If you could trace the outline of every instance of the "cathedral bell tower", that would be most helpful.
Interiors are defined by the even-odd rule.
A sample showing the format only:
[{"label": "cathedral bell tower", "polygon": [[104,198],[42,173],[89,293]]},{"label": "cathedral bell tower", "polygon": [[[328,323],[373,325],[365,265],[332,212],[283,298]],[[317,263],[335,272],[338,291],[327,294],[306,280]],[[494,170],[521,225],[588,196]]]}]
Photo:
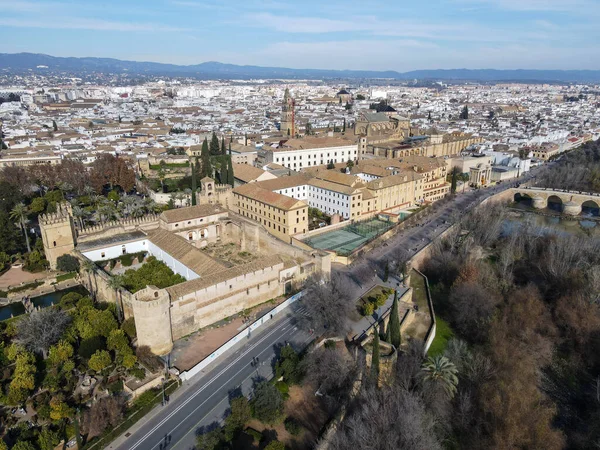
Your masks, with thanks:
[{"label": "cathedral bell tower", "polygon": [[288,88],[286,88],[283,101],[282,108],[282,114],[281,118],[280,129],[281,133],[285,136],[294,137],[295,135],[295,100],[291,96]]}]

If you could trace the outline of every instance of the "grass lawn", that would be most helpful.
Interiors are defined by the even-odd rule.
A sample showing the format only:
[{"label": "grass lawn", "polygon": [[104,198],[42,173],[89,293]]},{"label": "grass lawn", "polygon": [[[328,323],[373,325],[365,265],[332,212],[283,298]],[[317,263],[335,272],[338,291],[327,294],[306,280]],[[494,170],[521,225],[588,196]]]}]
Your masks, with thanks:
[{"label": "grass lawn", "polygon": [[449,324],[444,320],[438,316],[436,316],[436,334],[434,339],[430,347],[428,352],[428,356],[435,356],[444,352],[446,348],[449,339],[453,337],[454,334]]}]

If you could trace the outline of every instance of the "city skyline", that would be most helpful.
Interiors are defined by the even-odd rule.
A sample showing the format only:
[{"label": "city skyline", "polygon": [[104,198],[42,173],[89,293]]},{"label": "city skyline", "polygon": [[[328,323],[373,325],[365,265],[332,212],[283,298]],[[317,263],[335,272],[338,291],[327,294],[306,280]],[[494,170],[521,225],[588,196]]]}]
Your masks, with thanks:
[{"label": "city skyline", "polygon": [[334,2],[324,5],[311,1],[295,6],[273,1],[231,2],[220,4],[216,2],[183,0],[118,3],[112,0],[99,5],[83,5],[67,1],[28,1],[10,2],[0,0],[5,16],[0,33],[0,52],[12,53],[23,52],[43,53],[59,56],[91,56],[179,64],[194,64],[209,61],[237,64],[299,68],[408,71],[420,69],[481,68],[508,69],[600,69],[600,51],[593,45],[599,37],[593,23],[600,14],[600,7],[589,0],[569,2],[530,0],[449,0],[406,6],[370,3],[367,13],[363,4]]}]

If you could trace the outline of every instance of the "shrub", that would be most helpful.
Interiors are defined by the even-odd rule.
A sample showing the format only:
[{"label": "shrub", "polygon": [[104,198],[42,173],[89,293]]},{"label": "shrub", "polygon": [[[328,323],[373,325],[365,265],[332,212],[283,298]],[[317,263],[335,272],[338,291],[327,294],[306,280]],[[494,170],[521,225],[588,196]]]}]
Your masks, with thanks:
[{"label": "shrub", "polygon": [[293,436],[297,436],[301,434],[303,429],[301,424],[295,419],[291,417],[289,417],[285,420],[284,424],[286,431],[287,431]]},{"label": "shrub", "polygon": [[275,385],[277,389],[284,397],[288,395],[289,391],[289,387],[287,383],[284,381],[280,381],[275,384]]},{"label": "shrub", "polygon": [[75,272],[79,270],[80,266],[79,260],[75,257],[69,254],[65,254],[57,258],[57,269],[64,272]]},{"label": "shrub", "polygon": [[93,371],[99,372],[103,370],[109,366],[112,362],[109,352],[105,350],[99,350],[91,356],[89,360],[88,365]]},{"label": "shrub", "polygon": [[75,305],[82,297],[82,295],[76,292],[71,292],[64,294],[61,298],[58,304],[60,308],[64,310],[69,309],[75,306]]},{"label": "shrub", "polygon": [[324,347],[328,349],[332,349],[336,347],[336,342],[332,340],[326,340],[324,344]]},{"label": "shrub", "polygon": [[244,432],[253,438],[255,442],[260,442],[262,439],[262,433],[252,428],[247,428]]},{"label": "shrub", "polygon": [[265,450],[285,450],[285,446],[284,443],[281,442],[276,440],[272,440],[264,449]]},{"label": "shrub", "polygon": [[130,339],[132,339],[136,337],[136,330],[135,321],[133,317],[131,317],[127,319],[122,323],[121,328],[127,335]]},{"label": "shrub", "polygon": [[125,288],[131,292],[134,293],[144,288],[148,285],[154,285],[160,288],[164,288],[186,281],[184,277],[175,273],[164,263],[151,256],[148,258],[146,263],[137,270],[127,270],[123,276],[123,283]]},{"label": "shrub", "polygon": [[375,305],[372,303],[364,300],[361,306],[361,314],[364,316],[368,316],[372,315],[375,309]]},{"label": "shrub", "polygon": [[152,405],[154,403],[157,392],[153,389],[146,391],[139,396],[139,397],[134,400],[134,405],[135,409],[142,408]]},{"label": "shrub", "polygon": [[119,379],[119,380],[116,381],[112,383],[107,386],[108,391],[112,394],[117,394],[123,391],[123,381]]},{"label": "shrub", "polygon": [[79,356],[84,359],[89,359],[95,353],[100,350],[106,349],[106,344],[104,338],[99,336],[95,336],[90,338],[82,340],[79,347],[78,352]]},{"label": "shrub", "polygon": [[141,368],[137,367],[134,367],[130,369],[129,368],[128,373],[133,376],[139,380],[143,380],[145,378],[146,374],[145,370]]}]

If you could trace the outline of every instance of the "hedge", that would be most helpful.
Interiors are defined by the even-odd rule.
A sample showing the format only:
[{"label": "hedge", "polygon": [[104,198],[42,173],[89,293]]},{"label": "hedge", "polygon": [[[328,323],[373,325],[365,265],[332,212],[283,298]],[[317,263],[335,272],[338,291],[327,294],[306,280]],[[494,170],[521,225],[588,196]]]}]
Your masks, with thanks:
[{"label": "hedge", "polygon": [[38,282],[34,282],[26,284],[25,285],[9,289],[8,293],[15,293],[24,291],[37,288],[38,287],[44,284],[43,280]]},{"label": "hedge", "polygon": [[70,279],[74,278],[77,276],[77,272],[70,272],[68,273],[59,275],[56,277],[56,281],[57,283],[60,282]]}]

